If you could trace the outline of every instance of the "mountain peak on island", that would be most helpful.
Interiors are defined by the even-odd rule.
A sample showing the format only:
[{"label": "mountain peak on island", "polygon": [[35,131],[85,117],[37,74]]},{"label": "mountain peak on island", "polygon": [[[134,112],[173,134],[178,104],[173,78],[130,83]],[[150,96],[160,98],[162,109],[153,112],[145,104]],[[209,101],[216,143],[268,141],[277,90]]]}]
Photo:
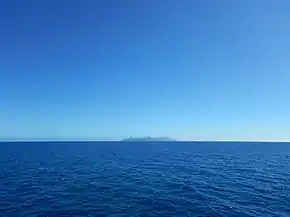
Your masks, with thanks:
[{"label": "mountain peak on island", "polygon": [[147,136],[149,137],[131,137],[121,140],[124,141],[175,141],[177,140],[167,137],[153,137]]}]

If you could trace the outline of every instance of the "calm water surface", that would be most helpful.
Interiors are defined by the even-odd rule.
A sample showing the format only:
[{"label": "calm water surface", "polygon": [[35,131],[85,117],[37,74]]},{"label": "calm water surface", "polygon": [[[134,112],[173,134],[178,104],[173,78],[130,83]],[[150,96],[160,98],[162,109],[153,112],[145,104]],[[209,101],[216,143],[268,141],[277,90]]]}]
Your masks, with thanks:
[{"label": "calm water surface", "polygon": [[202,143],[192,142],[152,142],[148,143],[144,142],[49,142],[43,143],[39,142],[27,143],[0,143],[0,215],[12,217],[27,216],[286,216],[290,216],[290,143],[240,143],[206,142]]}]

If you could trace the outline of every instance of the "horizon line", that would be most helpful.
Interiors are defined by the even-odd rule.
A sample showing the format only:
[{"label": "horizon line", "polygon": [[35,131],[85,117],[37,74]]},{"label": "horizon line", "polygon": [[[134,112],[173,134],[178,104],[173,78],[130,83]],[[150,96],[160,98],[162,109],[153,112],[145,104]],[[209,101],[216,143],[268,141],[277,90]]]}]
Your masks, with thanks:
[{"label": "horizon line", "polygon": [[29,140],[23,139],[13,139],[5,140],[0,139],[0,143],[5,143],[5,142],[9,143],[24,142],[131,142],[129,143],[136,142],[140,142],[144,143],[149,142],[172,142],[170,143],[179,142],[233,142],[248,143],[252,142],[252,143],[256,142],[267,143],[290,143],[290,140],[284,141],[286,140],[180,140],[176,139],[171,141],[157,141],[159,140],[153,141],[123,141],[123,139],[115,140],[108,140],[110,139],[104,140],[100,139],[88,140],[76,140],[78,139],[70,140],[55,140],[35,139],[31,139],[33,140],[27,139]]}]

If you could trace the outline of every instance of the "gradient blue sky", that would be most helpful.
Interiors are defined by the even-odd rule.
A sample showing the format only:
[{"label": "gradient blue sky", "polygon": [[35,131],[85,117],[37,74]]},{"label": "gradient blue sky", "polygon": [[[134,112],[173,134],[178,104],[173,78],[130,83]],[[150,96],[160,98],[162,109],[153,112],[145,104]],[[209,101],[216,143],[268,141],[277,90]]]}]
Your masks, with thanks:
[{"label": "gradient blue sky", "polygon": [[0,139],[117,139],[129,136],[168,136],[186,140],[290,140],[290,0],[246,0],[242,1],[222,0],[215,1],[207,0],[121,0],[84,0],[17,1],[5,0],[0,3]]}]

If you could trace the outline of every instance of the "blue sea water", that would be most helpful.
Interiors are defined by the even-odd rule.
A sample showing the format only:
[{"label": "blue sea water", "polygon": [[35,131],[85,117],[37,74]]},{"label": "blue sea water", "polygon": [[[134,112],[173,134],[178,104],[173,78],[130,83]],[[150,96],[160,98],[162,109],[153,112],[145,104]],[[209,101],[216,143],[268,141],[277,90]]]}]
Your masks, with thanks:
[{"label": "blue sea water", "polygon": [[49,142],[41,142],[25,143],[18,142],[14,143],[0,143],[0,215],[12,217],[27,216],[290,216],[290,143],[248,143],[216,142]]}]

